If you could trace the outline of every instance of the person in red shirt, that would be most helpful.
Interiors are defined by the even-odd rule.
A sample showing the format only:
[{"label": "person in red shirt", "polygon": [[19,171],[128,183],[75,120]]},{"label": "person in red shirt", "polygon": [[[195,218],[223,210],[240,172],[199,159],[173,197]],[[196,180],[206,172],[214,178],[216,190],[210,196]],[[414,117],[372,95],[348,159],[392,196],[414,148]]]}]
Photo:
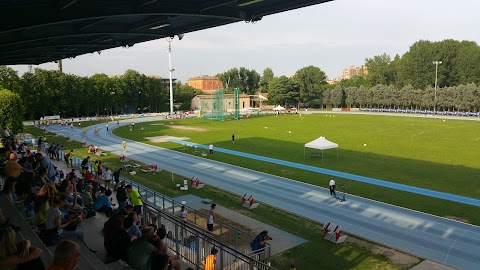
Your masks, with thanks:
[{"label": "person in red shirt", "polygon": [[85,175],[85,179],[90,185],[93,180],[93,175],[88,167],[86,169]]}]

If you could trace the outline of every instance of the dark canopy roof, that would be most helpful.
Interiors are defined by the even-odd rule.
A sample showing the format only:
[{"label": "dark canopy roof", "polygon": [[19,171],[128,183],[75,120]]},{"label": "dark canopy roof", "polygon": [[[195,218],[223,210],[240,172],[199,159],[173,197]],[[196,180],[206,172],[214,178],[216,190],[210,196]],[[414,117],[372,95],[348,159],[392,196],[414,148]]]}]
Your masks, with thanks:
[{"label": "dark canopy roof", "polygon": [[132,46],[136,43],[172,36],[241,21],[254,22],[260,20],[264,16],[311,5],[327,2],[332,0],[145,0],[2,0],[0,4],[0,17],[3,21],[0,25],[0,65],[19,64],[39,64],[121,46]]}]

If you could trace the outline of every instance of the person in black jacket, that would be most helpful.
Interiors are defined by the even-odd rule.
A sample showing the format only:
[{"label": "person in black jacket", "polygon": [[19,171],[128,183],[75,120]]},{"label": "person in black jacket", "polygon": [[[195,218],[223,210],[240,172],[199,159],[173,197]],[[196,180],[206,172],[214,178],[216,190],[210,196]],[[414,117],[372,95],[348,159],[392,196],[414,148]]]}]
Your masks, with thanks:
[{"label": "person in black jacket", "polygon": [[125,188],[125,181],[122,181],[120,186],[117,190],[116,199],[117,197],[118,205],[118,210],[124,209],[126,205],[127,197],[126,191]]},{"label": "person in black jacket", "polygon": [[122,170],[122,168],[120,168],[114,172],[113,175],[114,180],[115,184],[113,189],[116,190],[117,190],[118,185],[120,178],[119,179],[120,175],[120,174]]}]

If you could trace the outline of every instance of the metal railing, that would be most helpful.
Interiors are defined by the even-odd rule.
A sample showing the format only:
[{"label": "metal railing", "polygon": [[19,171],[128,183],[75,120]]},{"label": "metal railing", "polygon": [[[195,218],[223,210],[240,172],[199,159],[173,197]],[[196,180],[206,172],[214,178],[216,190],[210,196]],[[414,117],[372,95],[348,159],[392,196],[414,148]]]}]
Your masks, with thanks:
[{"label": "metal railing", "polygon": [[[120,181],[124,181],[138,191],[144,200],[144,216],[142,220],[143,224],[155,224],[159,227],[163,224],[169,232],[173,232],[169,235],[174,239],[165,239],[165,240],[171,251],[178,255],[183,260],[193,265],[198,269],[203,269],[203,260],[209,253],[213,246],[218,250],[217,259],[217,265],[222,266],[220,269],[231,270],[251,270],[255,269],[268,270],[275,270],[271,265],[271,248],[269,244],[264,248],[255,252],[251,252],[250,242],[256,237],[231,225],[216,219],[216,223],[214,233],[210,233],[201,227],[202,221],[207,221],[207,214],[201,212],[195,209],[185,206],[189,213],[191,221],[184,223],[179,217],[180,210],[183,205],[181,201],[177,201],[160,193],[135,182],[125,177],[120,176]],[[81,159],[74,157],[72,163],[74,168],[80,169],[81,165]],[[60,161],[64,161],[65,152],[59,151],[59,157]],[[93,165],[89,163],[88,165],[91,171],[93,171]]]},{"label": "metal railing", "polygon": [[182,207],[178,205],[171,205],[161,210],[153,205],[145,201],[143,209],[143,217],[142,222],[145,224],[154,224],[158,227],[164,226],[167,232],[167,236],[164,241],[172,252],[178,256],[184,261],[189,263],[197,269],[203,269],[203,261],[209,254],[212,248],[217,249],[216,262],[216,268],[222,269],[249,270],[259,269],[266,270],[275,270],[270,265],[270,249],[265,249],[253,254],[247,255],[232,248],[216,240],[216,230],[210,233],[189,222],[185,222],[168,210],[170,208]]}]

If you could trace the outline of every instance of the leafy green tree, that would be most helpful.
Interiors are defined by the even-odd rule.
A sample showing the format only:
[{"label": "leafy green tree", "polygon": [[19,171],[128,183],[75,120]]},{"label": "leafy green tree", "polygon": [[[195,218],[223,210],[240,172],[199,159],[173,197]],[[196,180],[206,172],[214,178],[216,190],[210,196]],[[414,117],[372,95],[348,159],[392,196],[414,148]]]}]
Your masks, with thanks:
[{"label": "leafy green tree", "polygon": [[233,68],[223,73],[217,74],[217,76],[222,83],[225,88],[227,93],[232,93],[234,88],[239,88],[243,93],[250,94],[254,94],[259,87],[260,79],[260,75],[254,70],[250,70],[244,67],[238,68]]},{"label": "leafy green tree", "polygon": [[386,84],[391,84],[395,82],[395,78],[393,68],[391,65],[392,63],[390,56],[385,53],[384,54],[376,56],[372,58],[367,58],[365,61],[365,65],[368,69],[367,81],[368,79],[371,85],[383,84],[388,85]]},{"label": "leafy green tree", "polygon": [[231,92],[231,89],[238,88],[240,87],[239,71],[238,68],[232,68],[223,73],[217,74],[217,78],[221,81],[226,91]]},{"label": "leafy green tree", "polygon": [[345,97],[343,88],[340,86],[338,86],[333,89],[330,90],[331,94],[330,95],[331,106],[336,108],[341,107],[344,102],[344,99]]},{"label": "leafy green tree", "polygon": [[202,93],[201,90],[196,89],[188,85],[177,85],[176,96],[176,101],[182,103],[180,110],[189,110],[191,107],[191,100],[197,95],[201,93]]},{"label": "leafy green tree", "polygon": [[269,67],[268,67],[264,69],[263,72],[260,82],[260,91],[263,92],[268,92],[270,82],[272,81],[274,77],[274,73],[272,69]]},{"label": "leafy green tree", "polygon": [[276,78],[272,79],[270,85],[269,94],[269,98],[268,103],[274,105],[280,104],[286,107],[291,106],[297,106],[299,99],[299,87],[295,80],[292,79],[285,76],[283,76]]},{"label": "leafy green tree", "polygon": [[[326,84],[326,76],[324,72],[319,68],[314,66],[310,66],[299,69],[294,75],[294,79],[297,83],[299,87],[300,94],[299,101],[303,106],[308,107],[316,107],[321,106],[322,102],[322,86]],[[300,107],[299,103],[296,107]]]},{"label": "leafy green tree", "polygon": [[39,102],[41,96],[39,92],[36,88],[36,79],[34,73],[27,72],[22,75],[21,80],[21,86],[18,93],[22,99],[25,113],[24,118],[27,119],[39,119],[41,115],[39,115]]},{"label": "leafy green tree", "polygon": [[7,89],[16,92],[20,90],[21,86],[20,78],[15,70],[9,67],[5,66],[0,66],[0,88]]},{"label": "leafy green tree", "polygon": [[478,85],[480,84],[480,46],[478,46],[473,42],[467,42],[465,41],[461,43],[465,45],[459,49],[455,63],[455,67],[457,70],[458,76],[458,80],[460,84],[465,84],[474,83]]},{"label": "leafy green tree", "polygon": [[[367,87],[372,87],[371,82],[366,80],[366,77],[364,76],[354,76],[353,78],[349,79],[340,80],[339,85],[345,88],[348,87],[358,87],[362,86]],[[334,88],[335,86],[331,87]]]},{"label": "leafy green tree", "polygon": [[[357,105],[358,103],[358,87],[345,87],[347,88],[342,88],[344,89],[345,97],[345,103],[348,108],[351,108]],[[342,86],[340,85],[339,85],[340,87]]]},{"label": "leafy green tree", "polygon": [[58,99],[59,79],[57,78],[61,76],[61,73],[58,71],[51,71],[35,68],[34,74],[36,83],[35,90],[39,92],[39,100],[36,101],[39,102],[39,115],[43,116],[55,114],[64,109],[59,109],[59,104],[62,104],[62,100]]},{"label": "leafy green tree", "polygon": [[[103,114],[108,104],[107,99],[114,98],[117,94],[120,97],[118,101],[121,104],[125,105],[123,94],[124,89],[122,88],[123,84],[119,82],[116,84],[114,84],[112,79],[107,76],[108,75],[101,73],[103,74],[96,74],[89,78],[93,87],[88,91],[86,96],[89,103],[89,112],[98,115]],[[112,107],[114,106],[114,103],[111,103]],[[103,113],[100,113],[102,109]],[[116,81],[120,81],[119,79]]]},{"label": "leafy green tree", "polygon": [[21,98],[19,95],[9,90],[4,89],[0,91],[0,127],[4,127],[11,131],[15,133],[23,130],[23,122],[22,124],[23,119],[24,109]]}]

